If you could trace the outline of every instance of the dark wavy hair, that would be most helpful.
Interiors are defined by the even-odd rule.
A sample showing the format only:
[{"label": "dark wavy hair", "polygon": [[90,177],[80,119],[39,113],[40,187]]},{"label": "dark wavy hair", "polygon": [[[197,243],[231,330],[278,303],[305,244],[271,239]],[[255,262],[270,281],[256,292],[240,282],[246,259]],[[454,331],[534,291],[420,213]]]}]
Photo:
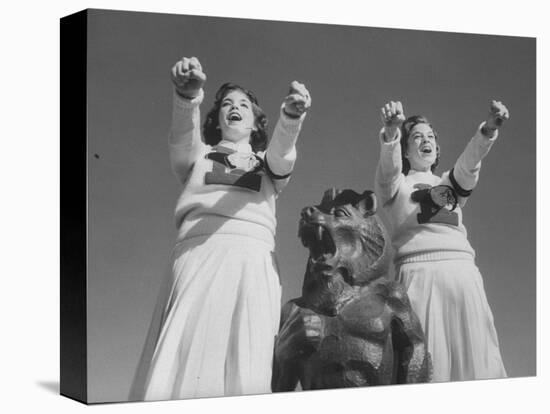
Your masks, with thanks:
[{"label": "dark wavy hair", "polygon": [[203,125],[203,135],[206,144],[213,146],[218,144],[222,138],[219,123],[219,113],[223,99],[232,91],[237,90],[245,94],[252,103],[252,109],[255,119],[255,123],[256,131],[251,131],[250,144],[254,152],[264,151],[267,146],[268,137],[267,132],[267,117],[259,105],[258,101],[253,92],[233,83],[224,83],[218,90],[215,96],[215,100],[213,108],[207,113],[205,121]]},{"label": "dark wavy hair", "polygon": [[[423,116],[419,115],[415,115],[406,119],[401,126],[401,138],[400,142],[401,146],[402,170],[403,174],[407,175],[411,168],[410,164],[408,160],[405,156],[408,148],[408,139],[411,131],[416,125],[421,124],[427,124],[432,130],[437,142],[438,136],[435,130],[431,124],[428,119]],[[440,148],[438,144],[436,144],[436,159],[434,163],[430,167],[432,172],[434,172],[439,163],[440,157]]]}]

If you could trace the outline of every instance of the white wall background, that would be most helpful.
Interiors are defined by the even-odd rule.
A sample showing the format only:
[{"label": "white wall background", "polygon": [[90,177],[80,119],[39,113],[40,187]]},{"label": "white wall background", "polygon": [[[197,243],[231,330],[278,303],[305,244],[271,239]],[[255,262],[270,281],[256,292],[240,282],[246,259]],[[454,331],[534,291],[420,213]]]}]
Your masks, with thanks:
[{"label": "white wall background", "polygon": [[[3,358],[1,381],[3,411],[77,412],[85,407],[58,396],[59,350],[59,218],[59,18],[87,7],[237,17],[482,33],[538,37],[538,160],[541,167],[549,154],[543,137],[548,136],[548,125],[543,123],[548,106],[544,98],[550,98],[547,81],[542,74],[548,72],[550,36],[541,3],[527,0],[520,2],[465,1],[449,4],[438,1],[391,1],[358,6],[349,1],[317,3],[311,8],[297,2],[280,0],[263,5],[250,1],[228,2],[189,3],[174,1],[63,1],[52,3],[29,2],[4,4],[0,37],[2,110],[0,164],[3,189],[0,208],[2,251],[0,302],[3,332],[0,349]],[[191,411],[295,412],[296,406],[303,411],[330,412],[335,410],[409,412],[515,412],[528,410],[542,412],[541,407],[548,406],[543,389],[548,386],[548,367],[544,349],[548,349],[548,328],[543,329],[548,308],[543,299],[547,284],[543,277],[548,267],[543,262],[549,239],[544,235],[548,220],[542,212],[548,198],[543,181],[548,174],[540,167],[538,183],[538,330],[538,378],[508,380],[303,393],[272,396],[102,406],[95,408],[109,412]]]}]

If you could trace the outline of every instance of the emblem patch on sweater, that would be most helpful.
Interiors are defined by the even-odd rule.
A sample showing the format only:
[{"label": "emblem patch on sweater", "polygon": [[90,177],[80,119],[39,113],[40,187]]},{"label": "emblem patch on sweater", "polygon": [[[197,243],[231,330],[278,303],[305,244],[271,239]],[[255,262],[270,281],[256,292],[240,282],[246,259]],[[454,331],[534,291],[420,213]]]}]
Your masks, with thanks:
[{"label": "emblem patch on sweater", "polygon": [[421,211],[417,216],[418,224],[433,223],[437,223],[458,226],[459,223],[458,214],[454,211],[458,204],[458,199],[455,191],[452,187],[445,185],[440,185],[433,187],[426,184],[417,184],[413,187],[418,189],[411,194],[411,200],[420,204]]},{"label": "emblem patch on sweater", "polygon": [[205,157],[214,161],[212,171],[205,174],[205,184],[216,184],[236,186],[254,191],[259,192],[261,188],[262,175],[264,174],[264,163],[262,159],[254,154],[246,154],[235,152],[223,147],[216,147],[213,152],[208,153]]}]

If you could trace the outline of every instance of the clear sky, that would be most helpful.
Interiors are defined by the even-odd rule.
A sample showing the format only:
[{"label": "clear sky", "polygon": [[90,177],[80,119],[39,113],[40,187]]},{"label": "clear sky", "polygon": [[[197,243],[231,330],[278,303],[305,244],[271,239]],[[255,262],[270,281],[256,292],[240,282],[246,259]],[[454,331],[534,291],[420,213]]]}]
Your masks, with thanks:
[{"label": "clear sky", "polygon": [[296,236],[300,208],[319,202],[323,191],[331,186],[359,190],[372,189],[378,153],[379,107],[390,99],[402,101],[408,114],[426,114],[439,133],[442,157],[438,173],[450,168],[487,112],[491,98],[504,101],[512,115],[483,165],[479,184],[464,210],[464,219],[495,319],[504,362],[510,376],[535,375],[535,284],[536,280],[535,163],[535,39],[527,38],[488,36],[327,25],[197,17],[157,14],[93,11],[89,26],[89,313],[90,399],[115,402],[126,398],[175,236],[173,212],[181,187],[168,168],[167,135],[171,112],[170,67],[182,56],[198,56],[208,77],[203,113],[212,105],[214,92],[225,81],[237,82],[255,91],[273,127],[282,100],[292,79],[306,83],[314,100],[298,143],[298,159],[292,180],[278,201],[277,255],[280,263],[284,302],[299,295],[308,253]]}]

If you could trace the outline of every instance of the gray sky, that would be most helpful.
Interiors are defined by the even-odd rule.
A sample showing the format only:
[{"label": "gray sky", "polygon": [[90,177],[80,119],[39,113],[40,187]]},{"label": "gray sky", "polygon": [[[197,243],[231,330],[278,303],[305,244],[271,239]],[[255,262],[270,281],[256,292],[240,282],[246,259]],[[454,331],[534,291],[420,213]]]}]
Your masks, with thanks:
[{"label": "gray sky", "polygon": [[175,236],[173,212],[181,187],[169,171],[167,139],[171,110],[170,67],[182,56],[198,56],[208,77],[203,113],[211,107],[214,93],[223,82],[234,81],[254,90],[273,127],[281,102],[292,79],[305,82],[314,100],[298,143],[298,159],[292,180],[278,201],[277,253],[280,263],[284,302],[299,295],[308,252],[296,238],[299,209],[319,201],[324,190],[332,186],[360,191],[372,189],[378,153],[379,107],[389,99],[401,99],[408,114],[425,114],[439,132],[442,159],[438,173],[450,168],[483,118],[492,98],[504,101],[512,115],[482,167],[480,182],[464,210],[464,218],[494,315],[504,362],[510,376],[535,375],[535,282],[536,278],[535,249],[535,39],[309,24],[119,12],[93,12],[89,26],[89,305],[90,399],[101,401],[125,400],[146,333],[160,281],[165,272]]}]

